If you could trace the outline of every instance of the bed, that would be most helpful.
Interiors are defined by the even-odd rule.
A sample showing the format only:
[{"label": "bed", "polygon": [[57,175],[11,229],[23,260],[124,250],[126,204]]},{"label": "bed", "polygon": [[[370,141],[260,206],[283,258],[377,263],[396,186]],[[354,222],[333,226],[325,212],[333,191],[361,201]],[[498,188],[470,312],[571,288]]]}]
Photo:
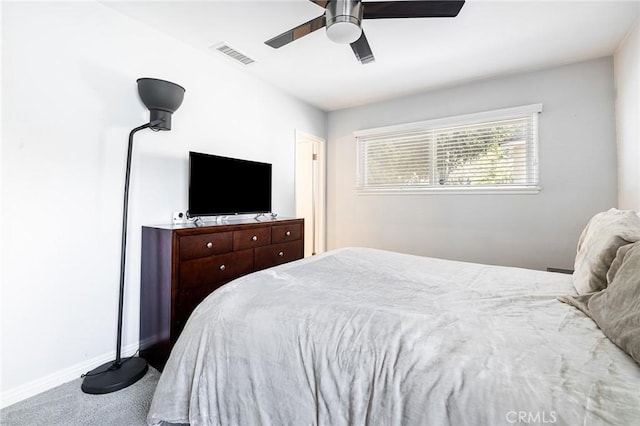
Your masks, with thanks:
[{"label": "bed", "polygon": [[496,425],[525,424],[596,425],[631,425],[640,422],[640,364],[608,338],[594,321],[577,308],[557,299],[567,295],[579,301],[571,275],[507,267],[458,262],[363,248],[344,248],[241,277],[214,292],[194,311],[173,350],[160,379],[147,419],[149,424],[178,423],[201,425]]}]

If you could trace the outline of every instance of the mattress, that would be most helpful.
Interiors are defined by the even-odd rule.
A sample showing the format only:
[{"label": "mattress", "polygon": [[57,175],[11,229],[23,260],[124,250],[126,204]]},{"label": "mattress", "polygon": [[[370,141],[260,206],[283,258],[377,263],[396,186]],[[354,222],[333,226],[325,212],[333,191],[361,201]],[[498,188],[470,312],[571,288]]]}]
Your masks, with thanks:
[{"label": "mattress", "polygon": [[173,350],[160,379],[147,419],[152,426],[164,422],[198,425],[508,425],[513,424],[636,425],[640,417],[640,366],[606,337],[592,320],[576,309],[557,300],[558,296],[574,294],[570,275],[506,267],[465,263],[362,248],[345,248],[262,271],[235,280],[211,294],[195,309]]}]

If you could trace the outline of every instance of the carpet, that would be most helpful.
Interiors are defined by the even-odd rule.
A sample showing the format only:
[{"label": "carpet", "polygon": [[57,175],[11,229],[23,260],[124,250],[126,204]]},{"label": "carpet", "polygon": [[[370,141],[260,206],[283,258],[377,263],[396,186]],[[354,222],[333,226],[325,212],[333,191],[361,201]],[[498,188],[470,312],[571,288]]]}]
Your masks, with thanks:
[{"label": "carpet", "polygon": [[103,426],[107,425],[138,426],[146,425],[146,417],[160,374],[157,370],[151,367],[145,376],[133,385],[119,391],[102,395],[91,395],[83,393],[80,388],[82,379],[74,380],[0,410],[0,425],[5,426],[25,426],[38,425],[61,426]]}]

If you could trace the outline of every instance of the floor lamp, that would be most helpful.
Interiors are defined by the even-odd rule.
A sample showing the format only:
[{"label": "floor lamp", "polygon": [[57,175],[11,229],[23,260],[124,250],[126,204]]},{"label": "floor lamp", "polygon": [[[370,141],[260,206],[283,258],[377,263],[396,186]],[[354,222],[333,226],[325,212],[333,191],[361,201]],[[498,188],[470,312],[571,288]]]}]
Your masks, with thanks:
[{"label": "floor lamp", "polygon": [[150,111],[150,122],[131,130],[129,137],[125,179],[121,247],[120,279],[117,333],[116,359],[100,366],[85,374],[81,387],[83,392],[91,394],[104,394],[114,392],[124,388],[136,382],[144,376],[148,369],[147,361],[139,357],[121,358],[122,330],[124,291],[128,203],[131,161],[134,134],[138,131],[147,128],[155,131],[164,130],[171,130],[171,121],[172,113],[178,109],[183,100],[185,89],[178,85],[164,80],[149,78],[141,78],[137,80],[139,95],[142,101]]}]

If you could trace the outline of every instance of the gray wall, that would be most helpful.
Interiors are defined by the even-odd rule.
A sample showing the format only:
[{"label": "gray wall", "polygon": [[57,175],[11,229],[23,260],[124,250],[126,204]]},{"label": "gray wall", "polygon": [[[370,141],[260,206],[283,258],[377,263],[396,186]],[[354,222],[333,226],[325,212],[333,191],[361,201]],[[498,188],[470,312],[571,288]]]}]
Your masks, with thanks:
[{"label": "gray wall", "polygon": [[[549,266],[569,268],[573,265],[576,243],[582,228],[593,214],[617,205],[616,142],[614,107],[613,60],[609,57],[586,62],[477,82],[330,113],[328,120],[328,248],[364,246],[450,259],[542,269]],[[523,105],[543,102],[544,109],[539,118],[540,193],[521,195],[494,194],[361,195],[356,194],[356,144],[352,131]]]}]

